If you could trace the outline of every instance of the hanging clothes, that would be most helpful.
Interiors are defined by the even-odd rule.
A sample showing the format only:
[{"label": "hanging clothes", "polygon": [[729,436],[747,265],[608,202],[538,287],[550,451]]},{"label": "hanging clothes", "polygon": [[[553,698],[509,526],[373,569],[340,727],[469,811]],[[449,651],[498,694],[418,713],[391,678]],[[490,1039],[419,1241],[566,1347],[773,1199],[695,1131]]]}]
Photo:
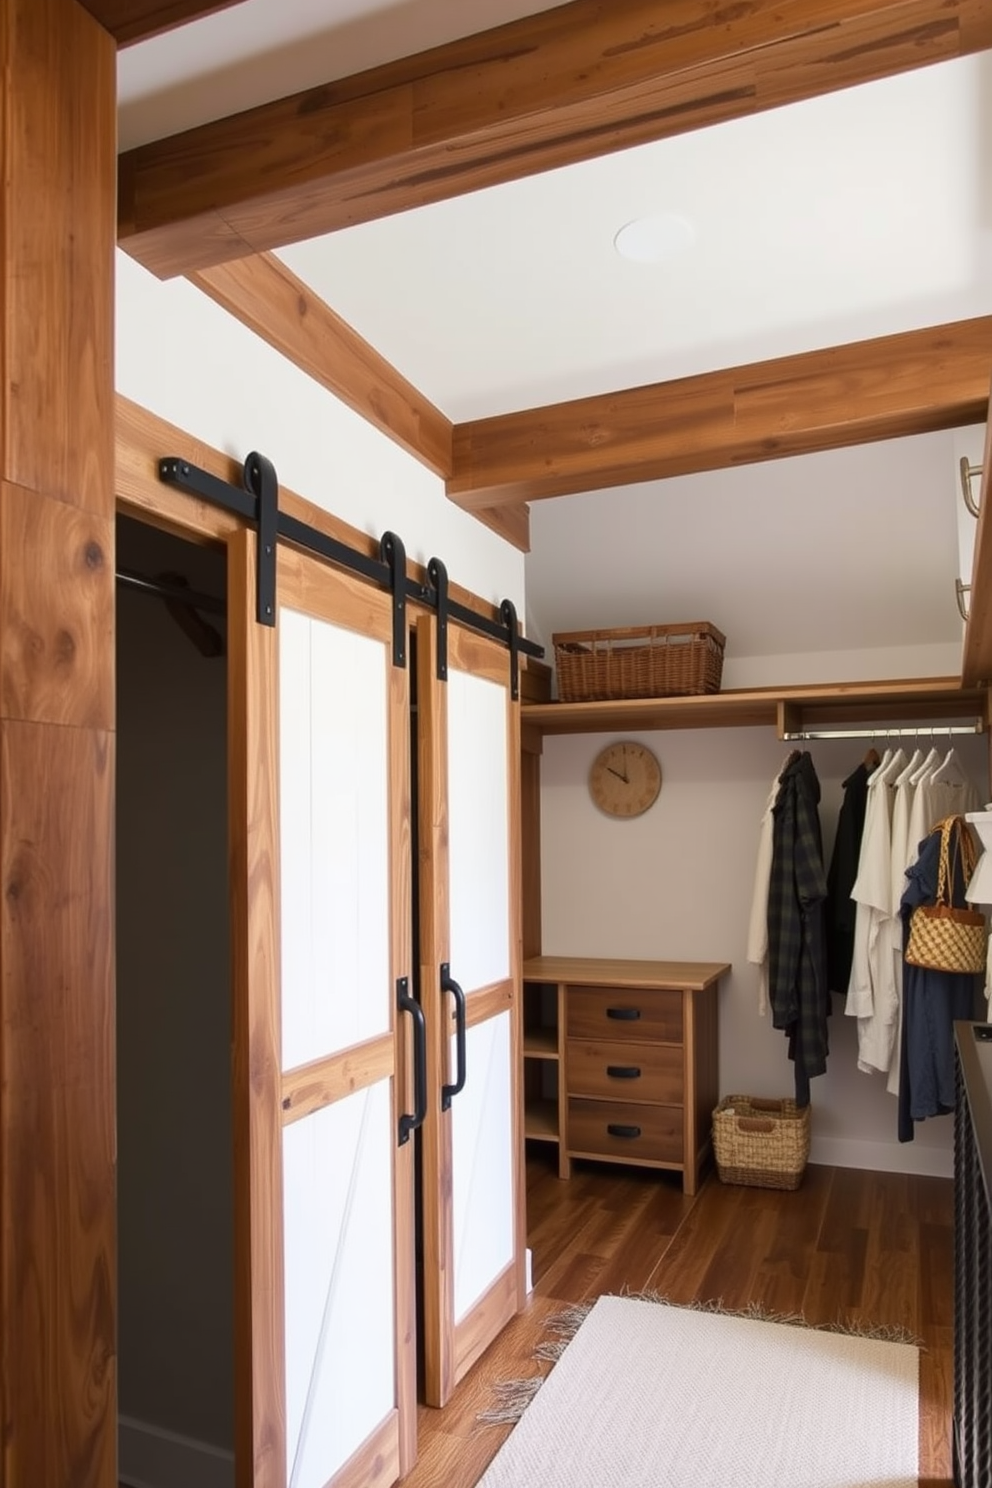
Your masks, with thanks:
[{"label": "hanging clothes", "polygon": [[864,829],[869,775],[879,761],[875,754],[873,764],[863,761],[843,782],[844,795],[838,818],[836,834],[827,877],[828,894],[825,916],[826,951],[828,986],[831,991],[846,993],[849,984],[854,947],[856,907],[851,898],[851,892],[856,878]]},{"label": "hanging clothes", "polygon": [[891,894],[891,834],[896,780],[907,766],[907,757],[901,748],[890,755],[869,780],[866,818],[858,874],[851,896],[857,902],[854,954],[845,1013],[858,1019],[858,1068],[863,1072],[879,1071],[887,1075],[895,1053],[898,1001],[893,954],[895,927]]},{"label": "hanging clothes", "polygon": [[820,787],[810,754],[804,750],[784,770],[773,812],[773,847],[768,906],[769,996],[774,1026],[787,1032],[789,1058],[794,1060],[796,1103],[803,1108],[810,1102],[810,1079],[825,1072],[828,1050],[829,991],[827,982],[824,925],[824,909],[827,893],[819,815]]},{"label": "hanging clothes", "polygon": [[768,990],[769,973],[768,960],[768,904],[773,851],[773,810],[779,793],[782,775],[791,763],[798,758],[798,751],[792,750],[784,761],[772,784],[761,820],[747,944],[746,960],[758,968],[758,1011],[761,1016],[767,1015],[769,1005]]},{"label": "hanging clothes", "polygon": [[955,750],[949,749],[943,759],[935,748],[931,748],[924,765],[914,778],[915,792],[910,814],[908,841],[909,863],[915,862],[922,843],[926,839],[936,823],[951,815],[964,815],[979,808],[980,798],[977,789],[960,767]]},{"label": "hanging clothes", "polygon": [[914,778],[924,762],[923,750],[916,749],[906,767],[896,779],[891,834],[891,919],[888,926],[896,995],[895,1041],[886,1084],[888,1093],[898,1096],[901,1065],[900,1060],[903,995],[903,962],[901,901],[906,885],[906,871],[917,855],[917,844],[910,849],[910,819],[917,788]]},{"label": "hanging clothes", "polygon": [[[952,1112],[955,1106],[955,1083],[953,1022],[974,1018],[979,975],[939,971],[903,964],[903,1005],[898,1114],[898,1141],[912,1141],[917,1121]],[[941,832],[935,829],[923,840],[917,860],[907,872],[907,884],[901,903],[904,951],[908,941],[911,913],[917,905],[935,903],[938,884]],[[953,835],[949,846],[952,869],[952,904],[958,908],[968,908],[960,859]]]}]

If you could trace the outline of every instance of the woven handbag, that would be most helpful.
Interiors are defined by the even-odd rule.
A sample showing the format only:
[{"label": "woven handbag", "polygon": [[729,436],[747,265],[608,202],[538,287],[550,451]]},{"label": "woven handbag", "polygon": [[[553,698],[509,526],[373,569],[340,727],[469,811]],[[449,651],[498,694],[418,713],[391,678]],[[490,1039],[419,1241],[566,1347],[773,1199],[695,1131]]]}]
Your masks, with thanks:
[{"label": "woven handbag", "polygon": [[955,973],[977,973],[985,971],[987,943],[985,916],[979,911],[953,907],[952,902],[954,877],[950,865],[950,841],[953,835],[955,867],[960,863],[966,884],[974,872],[975,854],[971,836],[962,817],[953,815],[938,823],[941,834],[937,892],[934,905],[918,905],[912,912],[905,958],[907,963],[922,968]]}]

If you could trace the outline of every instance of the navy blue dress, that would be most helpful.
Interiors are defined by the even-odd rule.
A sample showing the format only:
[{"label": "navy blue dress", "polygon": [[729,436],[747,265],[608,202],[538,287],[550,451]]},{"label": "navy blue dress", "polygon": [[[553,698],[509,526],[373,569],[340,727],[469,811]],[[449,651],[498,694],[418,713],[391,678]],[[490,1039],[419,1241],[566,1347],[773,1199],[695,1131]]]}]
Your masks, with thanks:
[{"label": "navy blue dress", "polygon": [[[955,1085],[953,1022],[973,1018],[980,976],[931,970],[904,963],[903,1010],[898,1121],[898,1137],[901,1142],[913,1141],[915,1122],[954,1111]],[[921,843],[919,860],[907,870],[907,886],[901,900],[904,952],[907,945],[911,912],[919,904],[934,904],[937,891],[941,832],[934,831]],[[965,884],[959,865],[955,865],[952,902],[958,908],[968,907],[964,895]],[[952,836],[950,861],[954,862],[954,841]]]}]

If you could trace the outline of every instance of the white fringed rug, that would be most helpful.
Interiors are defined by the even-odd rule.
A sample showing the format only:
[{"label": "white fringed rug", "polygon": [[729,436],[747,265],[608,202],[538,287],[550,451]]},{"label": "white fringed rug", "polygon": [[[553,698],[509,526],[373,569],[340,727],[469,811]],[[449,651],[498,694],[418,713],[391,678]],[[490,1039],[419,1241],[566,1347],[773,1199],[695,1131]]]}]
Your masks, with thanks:
[{"label": "white fringed rug", "polygon": [[918,1468],[918,1351],[915,1346],[608,1295],[598,1300],[479,1483],[478,1488],[871,1488],[916,1488]]}]

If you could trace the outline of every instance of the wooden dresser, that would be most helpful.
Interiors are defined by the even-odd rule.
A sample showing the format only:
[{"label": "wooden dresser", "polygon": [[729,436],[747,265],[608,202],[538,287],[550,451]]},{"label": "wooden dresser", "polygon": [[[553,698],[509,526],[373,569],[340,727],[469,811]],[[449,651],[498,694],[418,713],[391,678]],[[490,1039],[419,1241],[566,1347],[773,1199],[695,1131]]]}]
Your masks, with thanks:
[{"label": "wooden dresser", "polygon": [[684,1193],[694,1195],[711,1143],[711,1114],[719,1099],[717,996],[718,980],[731,969],[727,963],[672,962],[540,956],[523,962],[525,1136],[558,1144],[559,1176],[569,1178],[573,1157],[677,1170],[682,1173]]}]

